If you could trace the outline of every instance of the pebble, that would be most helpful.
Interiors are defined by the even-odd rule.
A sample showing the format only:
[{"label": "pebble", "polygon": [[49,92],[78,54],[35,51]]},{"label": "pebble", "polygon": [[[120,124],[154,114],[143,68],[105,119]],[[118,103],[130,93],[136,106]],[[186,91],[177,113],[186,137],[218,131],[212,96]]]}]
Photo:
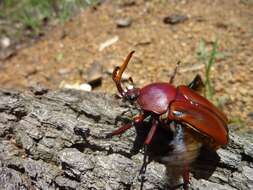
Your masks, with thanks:
[{"label": "pebble", "polygon": [[119,37],[117,36],[115,36],[107,40],[99,45],[99,51],[102,51],[106,48],[112,45],[118,41],[119,39]]},{"label": "pebble", "polygon": [[186,15],[178,14],[172,14],[172,15],[165,17],[163,20],[164,23],[167,24],[173,25],[181,23],[189,19],[188,18]]},{"label": "pebble", "polygon": [[100,62],[94,61],[91,65],[89,69],[87,71],[87,80],[88,84],[90,84],[93,88],[101,85],[102,81],[102,77],[103,71],[102,66]]},{"label": "pebble", "polygon": [[9,38],[7,37],[2,37],[0,41],[1,43],[1,47],[5,49],[6,48],[8,48],[11,44],[11,42]]},{"label": "pebble", "polygon": [[87,91],[91,91],[92,90],[92,86],[90,84],[84,83],[80,85],[79,88],[80,90]]},{"label": "pebble", "polygon": [[88,92],[92,91],[92,89],[91,85],[87,83],[84,83],[80,84],[77,83],[73,84],[63,84],[62,87],[66,89],[72,89],[77,90],[88,91]]},{"label": "pebble", "polygon": [[116,20],[117,27],[121,28],[130,27],[132,23],[132,19],[128,17],[129,18],[121,18]]},{"label": "pebble", "polygon": [[129,6],[133,6],[137,3],[136,2],[135,0],[123,0],[119,1],[121,3],[121,5],[126,7]]},{"label": "pebble", "polygon": [[61,75],[65,75],[70,73],[71,72],[70,69],[66,68],[62,68],[58,70],[58,73]]}]

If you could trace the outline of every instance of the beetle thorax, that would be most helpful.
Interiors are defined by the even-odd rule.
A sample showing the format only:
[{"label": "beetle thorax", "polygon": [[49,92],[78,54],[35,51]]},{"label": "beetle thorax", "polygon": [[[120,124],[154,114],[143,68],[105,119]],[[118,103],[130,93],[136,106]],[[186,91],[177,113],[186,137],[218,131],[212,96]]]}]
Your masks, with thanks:
[{"label": "beetle thorax", "polygon": [[155,113],[158,114],[162,114],[166,112],[168,108],[171,101],[175,99],[176,93],[176,88],[172,85],[168,83],[153,83],[143,87],[140,91],[140,93],[138,98],[137,101],[141,108],[146,111],[150,111]]}]

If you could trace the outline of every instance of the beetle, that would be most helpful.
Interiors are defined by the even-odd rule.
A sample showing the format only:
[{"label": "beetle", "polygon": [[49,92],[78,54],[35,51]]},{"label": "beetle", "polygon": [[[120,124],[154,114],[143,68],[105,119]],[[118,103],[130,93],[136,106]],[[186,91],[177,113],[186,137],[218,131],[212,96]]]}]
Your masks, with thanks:
[{"label": "beetle", "polygon": [[[188,189],[189,177],[189,172],[188,165],[196,158],[198,150],[202,145],[206,145],[217,151],[219,147],[228,143],[228,120],[226,115],[205,98],[200,95],[197,91],[203,84],[200,76],[198,74],[188,86],[184,85],[177,86],[177,87],[172,84],[177,70],[177,66],[169,82],[157,82],[149,84],[141,88],[134,87],[130,89],[123,89],[121,82],[121,78],[134,52],[135,51],[130,52],[121,66],[114,69],[112,76],[112,78],[115,83],[120,96],[125,100],[132,102],[136,102],[141,111],[141,113],[133,118],[133,123],[126,124],[106,136],[111,137],[122,134],[127,130],[134,126],[138,126],[143,125],[145,119],[149,117],[151,121],[150,123],[149,130],[145,138],[144,145],[144,164],[141,171],[143,172],[147,164],[146,158],[147,154],[146,151],[151,144],[152,146],[152,140],[158,130],[163,129],[166,138],[170,139],[169,144],[172,148],[167,150],[167,154],[159,159],[168,166],[182,164],[182,174],[184,182],[184,189]],[[181,161],[177,162],[180,157]]]}]

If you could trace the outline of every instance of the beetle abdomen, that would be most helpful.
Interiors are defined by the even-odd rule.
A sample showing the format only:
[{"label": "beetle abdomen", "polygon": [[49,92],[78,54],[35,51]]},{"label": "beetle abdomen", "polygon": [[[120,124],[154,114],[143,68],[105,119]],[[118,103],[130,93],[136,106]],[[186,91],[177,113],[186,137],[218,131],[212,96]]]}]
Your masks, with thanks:
[{"label": "beetle abdomen", "polygon": [[144,87],[140,90],[140,94],[137,100],[138,103],[143,110],[150,111],[159,114],[165,113],[166,112],[171,101],[175,99],[176,93],[176,88],[170,84],[168,83],[153,83]]}]

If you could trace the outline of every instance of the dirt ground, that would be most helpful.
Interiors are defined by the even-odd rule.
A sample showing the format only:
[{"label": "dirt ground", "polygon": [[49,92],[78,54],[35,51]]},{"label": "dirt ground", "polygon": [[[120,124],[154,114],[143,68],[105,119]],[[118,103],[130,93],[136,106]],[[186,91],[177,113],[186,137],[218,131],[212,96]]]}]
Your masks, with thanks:
[{"label": "dirt ground", "polygon": [[[176,64],[180,60],[181,64],[175,80],[176,85],[189,83],[198,72],[204,77],[204,66],[197,58],[196,53],[201,39],[204,39],[209,46],[217,39],[219,44],[219,50],[225,54],[224,58],[217,61],[214,66],[211,75],[215,88],[215,97],[222,105],[224,111],[232,121],[239,121],[247,127],[253,128],[253,53],[253,2],[240,0],[197,0],[193,1],[181,0],[165,1],[161,0],[147,1],[141,0],[129,1],[107,1],[98,7],[87,9],[64,25],[55,27],[41,40],[28,47],[19,50],[17,54],[3,61],[0,68],[0,86],[5,88],[26,89],[31,86],[38,83],[53,89],[60,88],[63,84],[82,83],[87,82],[87,73],[94,63],[99,64],[103,67],[102,78],[102,85],[94,90],[116,93],[116,89],[111,79],[111,71],[115,66],[120,64],[131,50],[136,51],[126,71],[128,76],[132,76],[136,85],[140,86],[156,81],[168,81]],[[177,24],[166,24],[162,21],[165,17],[174,14],[184,15],[189,18],[185,21]],[[124,21],[131,20],[125,27],[117,27],[120,18]]]}]

